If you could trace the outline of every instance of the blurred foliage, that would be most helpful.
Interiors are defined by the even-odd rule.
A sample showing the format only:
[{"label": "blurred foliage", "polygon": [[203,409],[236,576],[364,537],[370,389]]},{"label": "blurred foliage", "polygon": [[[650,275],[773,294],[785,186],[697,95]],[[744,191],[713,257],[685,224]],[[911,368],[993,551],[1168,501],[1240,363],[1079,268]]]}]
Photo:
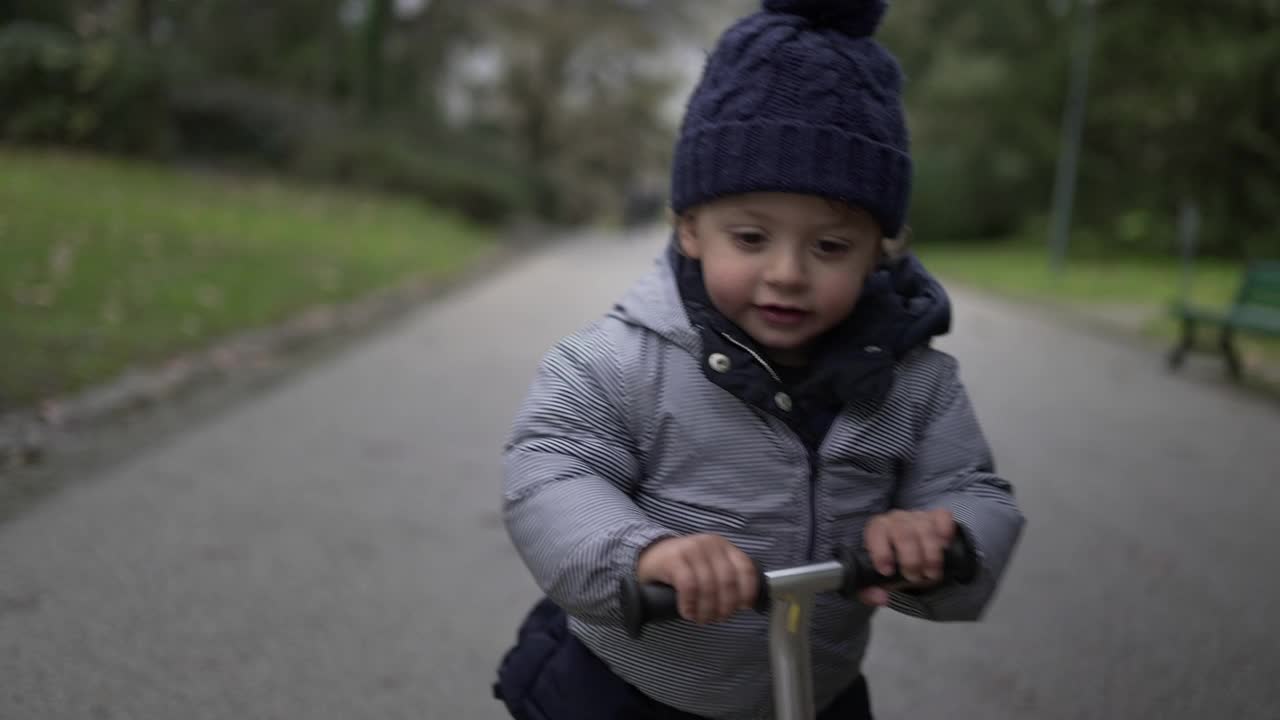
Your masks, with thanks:
[{"label": "blurred foliage", "polygon": [[[1174,0],[1160,5],[1098,0],[1072,249],[1082,254],[1168,254],[1176,249],[1175,221],[1182,202],[1197,203],[1204,214],[1201,252],[1235,257],[1280,255],[1280,233],[1274,229],[1280,190],[1280,3],[1275,0],[1223,0],[1213,3]],[[906,73],[917,170],[912,223],[922,237],[978,239],[1014,235],[1045,237],[1073,44],[1083,10],[1078,0],[1047,0],[1013,4],[982,0],[966,3],[895,0],[880,38],[901,58]]]},{"label": "blurred foliage", "polygon": [[[732,18],[759,7],[754,0],[275,0],[0,0],[0,133],[9,141],[71,143],[126,152],[166,153],[207,162],[261,164],[278,170],[405,191],[494,222],[529,213],[561,223],[617,217],[641,189],[663,188],[676,119],[662,111],[697,70],[697,57]],[[1170,1],[1159,5],[1098,0],[1072,253],[1168,254],[1174,249],[1176,212],[1183,203],[1197,203],[1203,212],[1202,251],[1233,257],[1280,254],[1280,234],[1272,229],[1280,186],[1280,0]],[[921,240],[1045,237],[1073,49],[1080,26],[1081,0],[1038,0],[1020,3],[895,0],[879,37],[903,61],[916,167],[911,222]]]},{"label": "blurred foliage", "polygon": [[679,73],[655,60],[670,43],[688,37],[701,12],[685,4],[636,0],[589,1],[491,0],[305,0],[0,0],[0,140],[19,143],[55,143],[219,165],[249,166],[408,193],[486,221],[501,222],[532,214],[557,222],[580,222],[618,215],[631,188],[662,174],[674,129],[660,111]]},{"label": "blurred foliage", "polygon": [[674,136],[674,120],[661,117],[662,104],[675,91],[677,77],[671,68],[655,63],[668,43],[693,37],[688,28],[697,26],[695,10],[688,3],[582,0],[490,0],[482,17],[486,42],[496,42],[504,53],[496,79],[474,88],[479,118],[494,125],[512,139],[523,161],[533,171],[535,200],[541,214],[579,222],[599,214],[601,207],[616,215],[633,185],[666,168]]},{"label": "blurred foliage", "polygon": [[157,57],[130,44],[101,40],[81,42],[71,33],[55,26],[15,21],[0,28],[0,131],[7,140],[22,142],[52,142],[86,145],[127,152],[151,152],[165,149],[172,142],[169,89]]}]

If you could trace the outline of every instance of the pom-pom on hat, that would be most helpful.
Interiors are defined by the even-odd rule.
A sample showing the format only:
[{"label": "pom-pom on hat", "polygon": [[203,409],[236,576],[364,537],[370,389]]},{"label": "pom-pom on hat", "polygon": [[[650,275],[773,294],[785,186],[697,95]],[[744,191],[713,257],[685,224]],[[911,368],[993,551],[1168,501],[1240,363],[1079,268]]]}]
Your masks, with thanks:
[{"label": "pom-pom on hat", "polygon": [[883,0],[847,0],[843,2],[828,0],[765,0],[763,4],[765,10],[777,13],[784,13],[804,17],[818,27],[831,28],[854,37],[868,37],[873,36],[887,10],[887,2]]},{"label": "pom-pom on hat", "polygon": [[886,0],[764,0],[763,9],[737,22],[721,36],[688,103],[674,155],[671,204],[676,214],[718,197],[749,192],[792,192],[824,196],[866,209],[879,221],[883,236],[896,237],[904,221],[912,185],[909,139],[901,97],[902,72],[895,58],[873,38],[887,8]]}]

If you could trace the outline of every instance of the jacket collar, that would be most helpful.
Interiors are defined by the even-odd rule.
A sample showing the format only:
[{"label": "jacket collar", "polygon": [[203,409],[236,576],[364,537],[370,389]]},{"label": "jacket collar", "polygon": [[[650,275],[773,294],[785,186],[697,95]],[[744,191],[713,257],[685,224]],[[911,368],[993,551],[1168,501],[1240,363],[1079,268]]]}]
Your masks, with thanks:
[{"label": "jacket collar", "polygon": [[705,377],[746,401],[792,420],[797,412],[778,412],[778,393],[785,389],[796,402],[815,412],[829,413],[834,406],[858,402],[880,403],[892,386],[894,362],[950,330],[950,302],[944,290],[912,254],[882,265],[869,278],[852,315],[825,335],[813,354],[804,383],[798,388],[785,388],[778,371],[770,365],[764,352],[744,331],[714,308],[705,290],[700,263],[679,253],[673,237],[652,273],[634,286],[615,306],[613,316],[646,327],[700,357]]}]

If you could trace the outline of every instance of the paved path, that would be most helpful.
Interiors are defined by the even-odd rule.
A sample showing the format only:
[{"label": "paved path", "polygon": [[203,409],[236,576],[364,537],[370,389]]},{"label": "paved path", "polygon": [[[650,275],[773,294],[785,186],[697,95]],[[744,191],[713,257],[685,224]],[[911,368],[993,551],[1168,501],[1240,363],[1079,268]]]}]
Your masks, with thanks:
[{"label": "paved path", "polygon": [[[487,692],[494,665],[535,591],[503,533],[498,515],[499,453],[508,422],[545,347],[602,310],[646,266],[662,239],[652,236],[627,243],[594,237],[560,245],[425,310],[397,328],[42,504],[0,528],[0,718],[7,720],[118,719],[145,720],[405,719],[499,720],[504,716]],[[1280,539],[1280,411],[1159,370],[1159,358],[1050,323],[1040,314],[957,292],[958,331],[943,344],[959,356],[1004,472],[1015,481],[1031,523],[1006,585],[984,625],[938,626],[882,613],[868,666],[879,717],[1019,718],[1280,718],[1280,583],[1276,580]]]}]

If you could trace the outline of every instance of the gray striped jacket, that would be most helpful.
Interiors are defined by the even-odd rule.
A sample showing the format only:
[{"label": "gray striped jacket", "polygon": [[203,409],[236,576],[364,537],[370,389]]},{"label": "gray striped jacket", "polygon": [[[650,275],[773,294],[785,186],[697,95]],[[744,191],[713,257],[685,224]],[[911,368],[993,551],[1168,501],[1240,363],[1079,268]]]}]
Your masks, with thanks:
[{"label": "gray striped jacket", "polygon": [[[979,550],[981,571],[974,584],[913,595],[894,593],[891,608],[937,621],[977,620],[988,603],[1024,525],[1009,483],[994,474],[992,459],[950,355],[923,346],[905,354],[892,365],[893,384],[882,402],[848,404],[813,454],[778,416],[758,410],[706,379],[704,343],[685,310],[672,266],[661,261],[604,317],[561,341],[547,353],[515,423],[506,451],[504,506],[508,533],[539,586],[570,615],[570,629],[625,680],[660,702],[709,718],[752,720],[772,717],[766,617],[745,611],[720,624],[698,626],[681,621],[649,628],[642,640],[631,640],[621,627],[617,595],[619,577],[633,572],[639,551],[660,538],[706,532],[724,535],[765,571],[829,558],[839,545],[859,544],[867,519],[892,508],[949,508]],[[869,635],[870,608],[831,594],[816,602],[811,629],[816,701],[823,707],[857,677]]]}]

